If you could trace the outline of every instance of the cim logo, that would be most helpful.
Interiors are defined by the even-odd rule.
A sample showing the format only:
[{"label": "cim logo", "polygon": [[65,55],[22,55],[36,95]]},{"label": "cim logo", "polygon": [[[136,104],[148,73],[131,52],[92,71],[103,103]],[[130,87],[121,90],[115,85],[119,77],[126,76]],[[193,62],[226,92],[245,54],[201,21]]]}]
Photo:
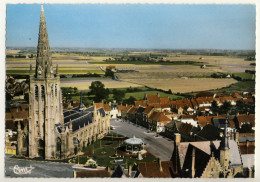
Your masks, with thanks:
[{"label": "cim logo", "polygon": [[19,175],[30,174],[31,174],[32,170],[36,168],[34,166],[33,168],[30,164],[30,167],[20,167],[17,165],[13,166],[15,167],[10,167],[11,171],[12,169],[14,173]]}]

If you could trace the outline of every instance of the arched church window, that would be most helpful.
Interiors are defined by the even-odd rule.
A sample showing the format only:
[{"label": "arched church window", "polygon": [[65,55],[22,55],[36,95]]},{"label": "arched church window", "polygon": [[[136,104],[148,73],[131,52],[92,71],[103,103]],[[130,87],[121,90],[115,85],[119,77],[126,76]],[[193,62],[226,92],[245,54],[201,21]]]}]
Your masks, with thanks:
[{"label": "arched church window", "polygon": [[35,89],[35,99],[38,100],[38,86],[36,84]]},{"label": "arched church window", "polygon": [[54,87],[55,86],[51,85],[51,95],[55,95],[53,94],[54,88]]},{"label": "arched church window", "polygon": [[41,85],[41,97],[44,98],[45,96],[45,92],[44,87],[45,86]]},{"label": "arched church window", "polygon": [[57,85],[55,85],[55,96],[57,96]]}]

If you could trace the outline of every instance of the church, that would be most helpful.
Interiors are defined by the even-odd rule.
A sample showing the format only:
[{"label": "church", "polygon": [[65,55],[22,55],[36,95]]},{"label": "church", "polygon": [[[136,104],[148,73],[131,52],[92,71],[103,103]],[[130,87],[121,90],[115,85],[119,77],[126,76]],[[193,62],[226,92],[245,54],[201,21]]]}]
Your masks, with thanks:
[{"label": "church", "polygon": [[181,142],[181,135],[176,133],[175,136],[175,144],[172,159],[174,161],[175,167],[182,177],[193,178],[232,178],[241,176],[243,173],[243,163],[238,144],[234,139],[229,139],[229,135],[227,131],[228,122],[226,119],[223,135],[220,141],[219,140],[213,141],[189,142]]},{"label": "church", "polygon": [[17,154],[21,156],[28,156],[32,158],[40,157],[46,159],[64,159],[77,153],[90,143],[102,138],[106,134],[110,132],[110,118],[101,107],[97,109],[94,104],[94,106],[87,108],[86,109],[82,102],[82,97],[79,106],[71,110],[63,110],[62,95],[60,83],[60,77],[58,68],[58,64],[54,69],[52,62],[51,52],[50,50],[47,30],[44,10],[42,4],[38,40],[36,64],[35,71],[30,65],[30,80],[29,103],[28,123],[18,123],[17,150]]}]

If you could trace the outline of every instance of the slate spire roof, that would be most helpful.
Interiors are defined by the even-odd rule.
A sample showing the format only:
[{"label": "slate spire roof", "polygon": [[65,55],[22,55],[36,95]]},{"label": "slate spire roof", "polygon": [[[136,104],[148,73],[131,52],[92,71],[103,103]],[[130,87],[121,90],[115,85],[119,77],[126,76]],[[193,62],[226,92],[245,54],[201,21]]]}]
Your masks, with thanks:
[{"label": "slate spire roof", "polygon": [[224,136],[222,138],[220,145],[220,150],[229,150],[230,148],[229,147],[229,143],[227,131],[228,124],[228,120],[226,118],[224,132]]},{"label": "slate spire roof", "polygon": [[41,12],[40,23],[38,39],[37,54],[36,62],[35,77],[38,78],[50,78],[54,76],[52,64],[52,60],[51,55],[49,44],[47,29],[45,18],[45,14],[44,12],[43,5],[41,5]]}]

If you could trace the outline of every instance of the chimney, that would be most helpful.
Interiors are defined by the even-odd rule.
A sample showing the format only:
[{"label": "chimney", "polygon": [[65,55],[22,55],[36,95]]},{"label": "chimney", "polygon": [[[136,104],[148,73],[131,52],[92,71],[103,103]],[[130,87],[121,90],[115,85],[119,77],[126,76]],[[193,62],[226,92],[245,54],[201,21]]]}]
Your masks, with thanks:
[{"label": "chimney", "polygon": [[237,143],[239,142],[239,132],[237,130],[235,133],[235,137],[234,138]]},{"label": "chimney", "polygon": [[75,169],[74,172],[74,178],[77,178],[77,173]]},{"label": "chimney", "polygon": [[162,164],[160,159],[158,159],[159,167],[160,172],[162,172],[163,171]]},{"label": "chimney", "polygon": [[132,170],[132,166],[133,165],[129,164],[128,169],[128,174],[130,178],[131,176]]},{"label": "chimney", "polygon": [[106,168],[107,171],[110,175],[111,176],[113,172],[109,166]]},{"label": "chimney", "polygon": [[252,178],[252,171],[251,167],[248,168],[249,174],[248,178]]},{"label": "chimney", "polygon": [[191,168],[192,175],[191,173],[191,178],[194,178],[195,176],[195,149],[193,146],[192,153],[192,170]]},{"label": "chimney", "polygon": [[175,143],[178,144],[181,142],[181,135],[178,133],[173,134],[175,135]]}]

